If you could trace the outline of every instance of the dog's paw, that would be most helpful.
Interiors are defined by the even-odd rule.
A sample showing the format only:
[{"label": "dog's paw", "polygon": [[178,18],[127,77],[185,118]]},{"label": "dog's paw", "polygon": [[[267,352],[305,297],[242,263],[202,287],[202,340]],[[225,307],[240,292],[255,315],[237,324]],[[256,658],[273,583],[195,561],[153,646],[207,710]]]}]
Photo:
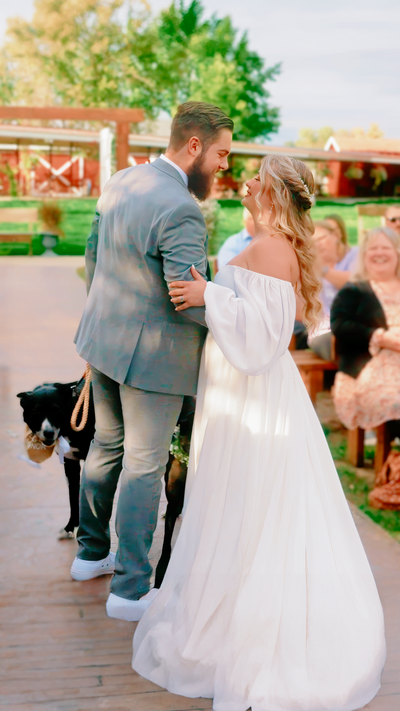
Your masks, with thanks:
[{"label": "dog's paw", "polygon": [[75,539],[76,535],[76,530],[78,529],[74,529],[74,531],[66,531],[65,529],[61,529],[58,534],[58,540]]}]

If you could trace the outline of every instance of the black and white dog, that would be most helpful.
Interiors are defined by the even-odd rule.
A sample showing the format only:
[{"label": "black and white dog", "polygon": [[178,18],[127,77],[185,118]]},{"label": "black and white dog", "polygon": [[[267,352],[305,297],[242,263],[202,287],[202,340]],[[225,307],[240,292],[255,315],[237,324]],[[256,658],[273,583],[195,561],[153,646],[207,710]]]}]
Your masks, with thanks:
[{"label": "black and white dog", "polygon": [[[64,468],[69,490],[70,518],[64,529],[60,531],[60,538],[73,538],[74,529],[79,525],[79,497],[81,461],[86,459],[91,442],[94,436],[95,422],[92,388],[90,390],[90,405],[87,423],[82,432],[75,432],[70,425],[71,416],[84,384],[84,377],[81,381],[65,384],[57,383],[40,385],[33,390],[18,394],[23,412],[23,419],[33,433],[47,446],[51,446],[62,436],[70,444],[70,451],[65,455]],[[187,469],[187,465],[170,454],[165,474],[166,495],[168,503],[165,518],[165,528],[162,554],[156,570],[156,587],[160,587],[171,555],[171,543],[175,523],[183,508]],[[195,398],[185,395],[178,423],[180,428],[181,444],[184,451],[189,454],[195,407]]]},{"label": "black and white dog", "polygon": [[81,460],[85,460],[94,435],[95,421],[92,390],[90,392],[90,404],[87,423],[84,429],[80,433],[72,430],[70,423],[72,413],[85,382],[83,377],[80,381],[66,384],[57,383],[40,385],[31,391],[18,393],[23,411],[23,419],[33,433],[47,446],[52,446],[61,436],[70,444],[70,451],[64,455],[64,469],[68,484],[70,508],[70,518],[64,529],[60,531],[60,538],[73,537],[74,530],[79,524],[79,495],[81,464]]}]

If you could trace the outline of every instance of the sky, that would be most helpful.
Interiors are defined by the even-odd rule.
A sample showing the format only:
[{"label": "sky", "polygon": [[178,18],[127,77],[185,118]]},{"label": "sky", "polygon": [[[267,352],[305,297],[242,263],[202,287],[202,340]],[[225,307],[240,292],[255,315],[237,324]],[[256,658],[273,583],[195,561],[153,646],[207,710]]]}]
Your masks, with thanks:
[{"label": "sky", "polygon": [[[215,12],[218,16],[230,14],[237,29],[248,32],[250,46],[264,58],[267,66],[282,62],[282,72],[275,82],[269,84],[272,105],[280,107],[281,129],[272,138],[271,143],[278,145],[297,138],[300,127],[332,126],[336,130],[357,127],[368,128],[371,123],[378,123],[388,138],[400,138],[400,0],[202,0],[208,16]],[[29,20],[32,16],[34,0],[15,0],[11,3],[0,0],[0,40],[4,37],[7,17],[19,15]],[[156,12],[170,4],[170,0],[150,0],[151,7]]]}]

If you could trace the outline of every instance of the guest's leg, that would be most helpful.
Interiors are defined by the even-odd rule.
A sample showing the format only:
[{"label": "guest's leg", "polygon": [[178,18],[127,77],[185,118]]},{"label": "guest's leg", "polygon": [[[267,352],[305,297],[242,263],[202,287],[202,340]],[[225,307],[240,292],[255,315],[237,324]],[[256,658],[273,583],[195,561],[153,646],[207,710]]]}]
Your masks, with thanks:
[{"label": "guest's leg", "polygon": [[314,338],[310,342],[310,348],[320,357],[325,360],[330,361],[332,356],[331,357],[332,341],[332,333],[328,332]]},{"label": "guest's leg", "polygon": [[114,577],[111,584],[111,592],[120,597],[135,601],[148,592],[152,569],[148,557],[157,521],[162,479],[168,459],[170,442],[181,410],[183,397],[179,395],[171,395],[145,391],[122,385],[120,390],[125,429],[125,448],[121,486],[117,510],[116,526],[119,542]]},{"label": "guest's leg", "polygon": [[95,435],[90,447],[83,470],[80,494],[80,523],[77,536],[79,544],[78,557],[90,561],[101,560],[108,555],[110,547],[109,521],[111,516],[114,496],[120,474],[122,469],[124,429],[120,395],[120,385],[92,367],[92,379],[96,421]]}]

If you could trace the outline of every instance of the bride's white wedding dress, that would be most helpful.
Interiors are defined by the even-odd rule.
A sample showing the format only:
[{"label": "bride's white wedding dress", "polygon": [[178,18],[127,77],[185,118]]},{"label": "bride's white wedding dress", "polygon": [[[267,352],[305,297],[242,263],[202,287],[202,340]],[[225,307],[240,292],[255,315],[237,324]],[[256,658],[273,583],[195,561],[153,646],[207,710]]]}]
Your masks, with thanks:
[{"label": "bride's white wedding dress", "polygon": [[133,668],[141,675],[176,694],[192,697],[212,697],[215,711],[335,711],[349,711],[364,706],[378,692],[385,655],[383,612],[373,577],[341,486],[321,427],[288,348],[293,329],[295,301],[292,285],[288,282],[229,265],[217,274],[216,283],[206,285],[206,318],[210,330],[203,353],[189,467],[184,519],[161,590],[137,627],[134,639]]}]

